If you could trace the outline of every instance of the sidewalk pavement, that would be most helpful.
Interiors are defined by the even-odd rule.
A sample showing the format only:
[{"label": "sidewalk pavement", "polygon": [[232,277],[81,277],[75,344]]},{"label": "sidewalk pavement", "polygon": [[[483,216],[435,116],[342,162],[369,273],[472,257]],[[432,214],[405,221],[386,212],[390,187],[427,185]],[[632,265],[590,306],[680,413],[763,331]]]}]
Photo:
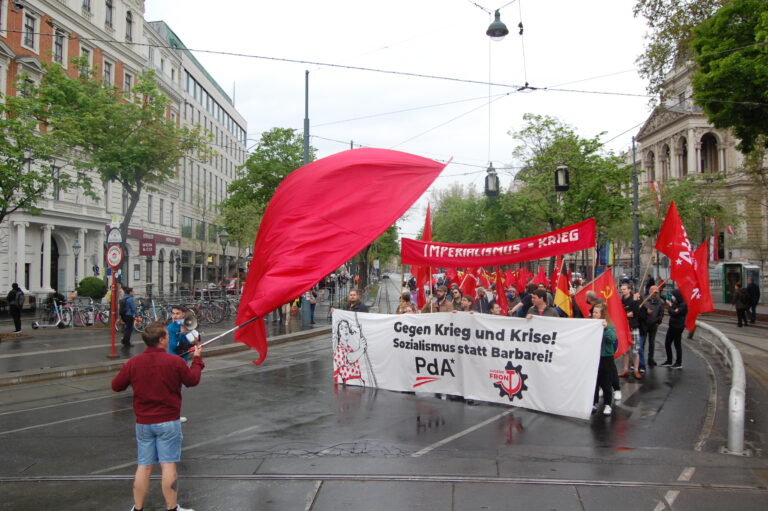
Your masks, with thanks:
[{"label": "sidewalk pavement", "polygon": [[[111,338],[109,327],[101,325],[87,327],[53,328],[33,330],[30,325],[37,317],[33,314],[25,313],[22,317],[22,334],[0,333],[0,383],[0,387],[67,377],[87,375],[116,371],[132,356],[142,352],[143,345],[140,333],[136,332],[132,335],[133,348],[121,347],[119,333],[116,337],[115,358],[110,358]],[[320,335],[330,335],[330,302],[326,292],[319,297],[315,312],[315,324],[302,324],[301,310],[292,314],[287,324],[278,322],[276,313],[265,318],[269,346]],[[235,342],[233,333],[205,347],[205,356],[209,357],[250,350],[247,345]],[[230,318],[217,325],[200,326],[199,330],[205,341],[234,327],[234,318]],[[0,332],[9,332],[13,330],[12,320],[6,317],[0,320]]]}]

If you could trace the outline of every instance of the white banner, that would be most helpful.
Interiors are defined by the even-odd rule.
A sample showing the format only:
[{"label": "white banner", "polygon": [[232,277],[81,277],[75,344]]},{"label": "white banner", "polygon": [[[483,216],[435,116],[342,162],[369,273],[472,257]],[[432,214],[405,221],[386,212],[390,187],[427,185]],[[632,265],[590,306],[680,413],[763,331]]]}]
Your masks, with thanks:
[{"label": "white banner", "polygon": [[585,419],[590,417],[599,362],[603,327],[600,320],[539,317],[524,319],[461,312],[449,313],[387,315],[334,310],[332,331],[334,382],[399,391],[422,391],[464,396],[469,399],[508,404],[555,414]]}]

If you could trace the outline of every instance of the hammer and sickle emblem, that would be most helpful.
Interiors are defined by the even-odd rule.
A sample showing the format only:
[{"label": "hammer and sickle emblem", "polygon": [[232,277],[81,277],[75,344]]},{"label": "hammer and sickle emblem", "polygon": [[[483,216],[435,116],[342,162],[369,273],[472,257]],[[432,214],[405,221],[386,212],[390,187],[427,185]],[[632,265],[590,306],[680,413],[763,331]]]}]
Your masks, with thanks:
[{"label": "hammer and sickle emblem", "polygon": [[601,293],[607,301],[613,294],[613,290],[610,286],[606,286],[601,292]]}]

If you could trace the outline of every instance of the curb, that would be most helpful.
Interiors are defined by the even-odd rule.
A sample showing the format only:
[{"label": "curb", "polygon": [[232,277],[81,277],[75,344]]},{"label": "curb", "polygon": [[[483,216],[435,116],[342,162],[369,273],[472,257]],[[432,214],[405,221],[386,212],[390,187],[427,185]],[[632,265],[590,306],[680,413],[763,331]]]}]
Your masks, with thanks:
[{"label": "curb", "polygon": [[[128,359],[120,360],[42,369],[21,371],[17,373],[7,373],[0,376],[0,387],[47,381],[63,378],[92,375],[118,371]],[[319,335],[331,333],[331,327],[327,326],[304,331],[276,336],[268,339],[268,345],[277,345],[289,342],[301,340]],[[250,350],[250,346],[240,343],[235,343],[206,349],[206,357],[218,356]]]}]

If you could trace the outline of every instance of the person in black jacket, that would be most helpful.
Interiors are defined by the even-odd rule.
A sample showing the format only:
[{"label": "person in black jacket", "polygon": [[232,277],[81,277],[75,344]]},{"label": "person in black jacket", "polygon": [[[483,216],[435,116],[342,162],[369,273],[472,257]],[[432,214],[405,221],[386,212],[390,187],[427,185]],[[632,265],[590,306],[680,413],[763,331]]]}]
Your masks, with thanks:
[{"label": "person in black jacket", "polygon": [[[631,374],[638,380],[642,378],[640,371],[640,352],[643,348],[641,341],[639,315],[639,308],[640,302],[639,295],[633,292],[632,284],[625,282],[620,285],[621,299],[628,321],[632,343],[624,357],[623,370],[619,375],[621,377],[627,377]],[[632,363],[633,371],[630,373],[630,359]]]},{"label": "person in black jacket", "polygon": [[655,339],[658,327],[661,323],[664,315],[664,304],[659,295],[659,290],[658,286],[652,285],[649,289],[649,295],[641,305],[639,313],[641,336],[644,336],[648,347],[648,354],[646,359],[643,352],[640,353],[640,360],[641,372],[644,372],[645,367],[653,367],[657,365],[654,359],[655,347]]},{"label": "person in black jacket", "polygon": [[737,315],[738,327],[748,326],[747,313],[750,303],[750,298],[747,290],[742,287],[740,283],[736,283],[733,296],[733,304],[736,310]]},{"label": "person in black jacket", "polygon": [[751,276],[748,280],[748,284],[746,288],[748,293],[750,297],[750,303],[748,311],[749,313],[749,320],[750,324],[754,324],[756,319],[756,308],[760,301],[760,288]]},{"label": "person in black jacket", "polygon": [[[688,309],[686,304],[680,291],[676,289],[671,292],[670,299],[665,300],[668,307],[668,313],[670,317],[669,321],[667,334],[665,339],[666,361],[660,366],[670,366],[674,369],[682,369],[682,335],[685,325]],[[672,362],[672,351],[671,347],[674,342],[676,357],[674,364]]]},{"label": "person in black jacket", "polygon": [[12,289],[7,296],[7,301],[9,305],[11,317],[13,318],[15,330],[14,330],[13,334],[21,333],[21,312],[24,301],[24,293],[17,283],[12,283]]}]

